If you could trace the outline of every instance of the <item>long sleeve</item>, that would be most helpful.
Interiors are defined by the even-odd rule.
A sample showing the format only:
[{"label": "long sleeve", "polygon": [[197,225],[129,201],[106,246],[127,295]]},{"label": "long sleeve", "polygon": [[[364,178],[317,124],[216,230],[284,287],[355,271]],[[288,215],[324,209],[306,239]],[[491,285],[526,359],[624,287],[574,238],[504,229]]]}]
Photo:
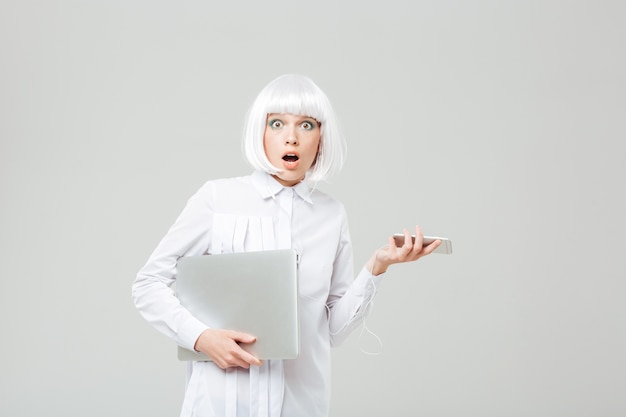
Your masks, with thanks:
[{"label": "long sleeve", "polygon": [[202,255],[208,248],[211,223],[211,210],[204,195],[209,192],[206,185],[193,196],[189,200],[185,208],[149,258],[145,265],[139,272],[132,286],[132,294],[134,302],[141,315],[159,331],[171,338],[179,345],[192,350],[195,343],[201,332],[208,327],[190,314],[180,303],[172,287],[176,278],[176,264],[180,257],[190,255]]},{"label": "long sleeve", "polygon": [[342,343],[356,327],[360,325],[372,309],[374,297],[384,274],[373,276],[364,266],[354,279],[353,268],[353,253],[345,210],[343,210],[343,216],[339,246],[333,268],[329,297],[327,303],[329,311],[329,328],[331,345],[336,346]]}]

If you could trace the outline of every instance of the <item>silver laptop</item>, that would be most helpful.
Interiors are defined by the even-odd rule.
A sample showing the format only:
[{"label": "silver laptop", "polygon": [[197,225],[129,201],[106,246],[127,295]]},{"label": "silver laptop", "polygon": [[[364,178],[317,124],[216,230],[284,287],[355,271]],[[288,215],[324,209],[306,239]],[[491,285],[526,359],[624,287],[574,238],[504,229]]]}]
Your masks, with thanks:
[{"label": "silver laptop", "polygon": [[[183,257],[179,259],[177,266],[176,292],[181,304],[185,307],[197,318],[209,327],[240,331],[256,336],[256,343],[241,346],[260,359],[292,359],[297,357],[299,349],[298,280],[297,275],[298,261],[296,252],[292,249],[275,250]],[[206,355],[178,346],[178,360],[210,361]]]}]

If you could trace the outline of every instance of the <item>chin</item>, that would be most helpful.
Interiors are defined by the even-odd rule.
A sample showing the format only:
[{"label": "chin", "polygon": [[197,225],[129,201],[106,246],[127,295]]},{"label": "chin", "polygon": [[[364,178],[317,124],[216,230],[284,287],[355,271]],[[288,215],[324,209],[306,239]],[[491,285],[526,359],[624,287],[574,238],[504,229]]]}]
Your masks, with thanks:
[{"label": "chin", "polygon": [[295,174],[289,175],[284,175],[284,173],[279,173],[277,176],[279,179],[285,182],[294,183],[294,184],[300,182],[304,179],[304,175],[299,175]]}]

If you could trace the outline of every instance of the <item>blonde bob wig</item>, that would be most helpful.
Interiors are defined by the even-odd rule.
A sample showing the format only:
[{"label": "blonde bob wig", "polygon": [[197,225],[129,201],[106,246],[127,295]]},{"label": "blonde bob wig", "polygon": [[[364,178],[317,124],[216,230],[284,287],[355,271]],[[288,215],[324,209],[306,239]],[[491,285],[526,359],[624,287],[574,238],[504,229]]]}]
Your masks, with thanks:
[{"label": "blonde bob wig", "polygon": [[262,170],[271,174],[278,174],[281,170],[270,163],[266,155],[264,147],[264,135],[268,114],[277,113],[287,113],[312,117],[320,123],[320,145],[317,157],[307,173],[305,179],[314,182],[326,180],[342,168],[346,154],[346,145],[340,133],[337,121],[330,102],[326,95],[311,79],[303,75],[287,74],[275,79],[265,86],[258,95],[248,112],[244,126],[243,139],[243,151],[247,160],[254,169]]}]

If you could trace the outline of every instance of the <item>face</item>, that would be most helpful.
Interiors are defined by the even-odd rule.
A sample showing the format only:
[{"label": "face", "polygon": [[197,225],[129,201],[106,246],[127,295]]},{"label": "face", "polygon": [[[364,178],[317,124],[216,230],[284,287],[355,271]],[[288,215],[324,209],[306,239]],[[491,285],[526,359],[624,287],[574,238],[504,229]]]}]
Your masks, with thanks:
[{"label": "face", "polygon": [[311,117],[286,113],[275,114],[268,114],[264,137],[264,150],[271,164],[282,170],[273,177],[284,186],[292,186],[300,182],[314,162],[319,148],[321,131],[319,122]]}]

